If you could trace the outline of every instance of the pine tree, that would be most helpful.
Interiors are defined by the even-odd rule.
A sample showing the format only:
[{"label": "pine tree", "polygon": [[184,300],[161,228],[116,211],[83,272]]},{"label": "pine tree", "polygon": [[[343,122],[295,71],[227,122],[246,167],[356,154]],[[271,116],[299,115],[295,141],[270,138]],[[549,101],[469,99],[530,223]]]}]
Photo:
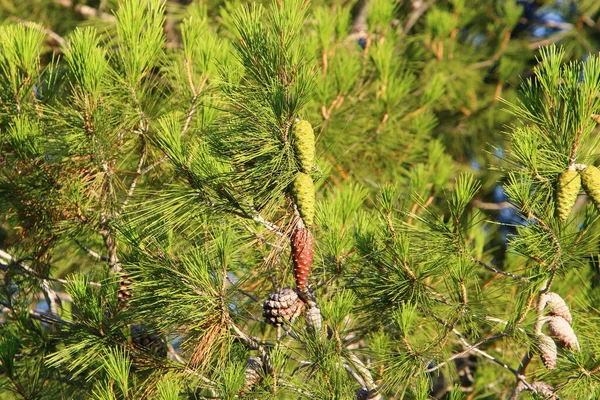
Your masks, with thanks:
[{"label": "pine tree", "polygon": [[[526,1],[312,1],[290,0],[246,5],[239,2],[90,1],[38,0],[28,5],[8,0],[0,6],[0,115],[0,188],[3,235],[0,240],[0,398],[138,399],[271,398],[337,399],[430,398],[595,398],[600,396],[598,228],[598,116],[600,112],[600,56],[593,54],[600,6],[591,0],[544,5]],[[554,12],[565,21],[541,23],[537,18]]]}]

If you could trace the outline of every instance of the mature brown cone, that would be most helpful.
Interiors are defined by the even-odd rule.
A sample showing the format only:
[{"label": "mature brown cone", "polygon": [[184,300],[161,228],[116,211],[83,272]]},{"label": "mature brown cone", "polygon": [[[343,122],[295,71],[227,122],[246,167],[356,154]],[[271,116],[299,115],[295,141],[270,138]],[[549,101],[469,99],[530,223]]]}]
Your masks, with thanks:
[{"label": "mature brown cone", "polygon": [[299,299],[296,289],[284,288],[270,295],[267,301],[264,302],[263,307],[263,316],[266,322],[275,326],[283,325],[286,322],[290,322],[300,314],[304,306],[304,302]]},{"label": "mature brown cone", "polygon": [[167,356],[168,350],[167,346],[165,342],[161,337],[154,333],[150,333],[146,327],[142,325],[133,325],[131,328],[131,333],[132,343],[137,347],[155,354],[160,357],[164,358]]},{"label": "mature brown cone", "polygon": [[314,256],[314,243],[312,235],[308,228],[295,228],[292,233],[291,238],[291,251],[294,268],[294,274],[298,290],[305,291],[307,282],[312,268]]},{"label": "mature brown cone", "polygon": [[572,317],[568,307],[564,300],[556,293],[552,292],[548,292],[542,296],[542,301],[544,301],[546,307],[552,315],[561,317],[569,323],[572,323]]},{"label": "mature brown cone", "polygon": [[118,310],[122,310],[130,306],[129,300],[132,296],[130,289],[130,285],[133,283],[130,277],[126,275],[121,275],[119,282],[119,288],[117,293],[118,299]]},{"label": "mature brown cone", "polygon": [[538,336],[538,349],[542,360],[546,369],[554,369],[556,365],[557,359],[557,348],[555,342],[547,335],[542,334]]},{"label": "mature brown cone", "polygon": [[580,346],[578,342],[578,339],[574,331],[568,322],[563,318],[559,316],[553,316],[551,317],[547,317],[548,321],[547,323],[548,325],[550,336],[552,336],[556,342],[574,351],[580,351]]}]

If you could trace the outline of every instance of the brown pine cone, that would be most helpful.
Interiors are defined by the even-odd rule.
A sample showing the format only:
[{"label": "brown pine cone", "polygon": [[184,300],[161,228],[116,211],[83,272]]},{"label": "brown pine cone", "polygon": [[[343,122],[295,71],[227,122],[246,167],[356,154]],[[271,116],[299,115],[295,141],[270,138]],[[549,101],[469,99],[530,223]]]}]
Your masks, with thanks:
[{"label": "brown pine cone", "polygon": [[555,368],[557,360],[557,348],[555,343],[548,335],[541,334],[538,338],[538,348],[540,353],[540,357],[542,360],[546,369],[550,370]]},{"label": "brown pine cone", "polygon": [[284,288],[269,296],[268,300],[263,303],[263,316],[266,322],[275,326],[281,326],[286,322],[290,322],[300,314],[305,304],[299,299],[296,289]]},{"label": "brown pine cone", "polygon": [[132,282],[131,278],[127,275],[121,275],[119,281],[119,288],[117,293],[118,299],[118,310],[122,310],[129,307],[130,305],[129,301],[132,296],[130,289]]},{"label": "brown pine cone", "polygon": [[294,274],[298,290],[305,291],[307,282],[312,268],[314,256],[314,243],[312,235],[308,228],[295,228],[292,233],[291,240],[292,259],[294,267]]},{"label": "brown pine cone", "polygon": [[262,360],[258,357],[252,357],[247,360],[246,364],[245,373],[245,383],[243,393],[250,392],[254,387],[261,377],[261,372],[263,368]]},{"label": "brown pine cone", "polygon": [[553,316],[548,318],[547,322],[550,335],[556,340],[556,342],[574,351],[579,351],[580,348],[577,337],[574,331],[570,325],[566,320],[559,316]]},{"label": "brown pine cone", "polygon": [[146,327],[142,325],[135,325],[131,327],[131,336],[133,344],[137,347],[155,354],[160,357],[165,358],[168,352],[167,346],[165,342],[161,337],[154,333],[150,333]]},{"label": "brown pine cone", "polygon": [[570,313],[567,305],[563,299],[556,293],[550,292],[544,294],[542,299],[545,303],[545,307],[547,307],[551,315],[557,316],[561,317],[569,323],[572,323],[572,317]]}]

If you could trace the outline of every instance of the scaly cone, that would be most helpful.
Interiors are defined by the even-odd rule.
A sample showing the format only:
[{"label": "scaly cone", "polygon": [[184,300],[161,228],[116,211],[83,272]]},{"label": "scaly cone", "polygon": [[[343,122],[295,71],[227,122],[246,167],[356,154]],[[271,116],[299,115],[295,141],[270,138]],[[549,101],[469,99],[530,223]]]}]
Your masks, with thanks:
[{"label": "scaly cone", "polygon": [[303,227],[294,229],[291,236],[291,251],[294,268],[294,274],[298,290],[301,291],[305,291],[307,282],[312,269],[314,254],[314,241],[309,229]]},{"label": "scaly cone", "polygon": [[547,335],[542,334],[538,336],[538,348],[540,356],[544,364],[545,368],[550,370],[555,368],[557,360],[557,348],[555,342]]},{"label": "scaly cone", "polygon": [[568,218],[578,196],[581,186],[581,179],[576,170],[567,170],[559,175],[557,183],[556,198],[556,209],[557,215],[562,222],[565,222]]},{"label": "scaly cone", "polygon": [[297,174],[292,187],[292,193],[296,206],[305,226],[309,228],[312,226],[314,219],[315,197],[314,183],[310,175],[300,172]]},{"label": "scaly cone", "polygon": [[118,309],[121,310],[128,308],[130,305],[129,301],[132,295],[130,288],[132,282],[131,278],[127,275],[124,274],[120,276],[119,283],[119,288],[117,293],[118,299]]},{"label": "scaly cone", "polygon": [[564,300],[556,293],[550,292],[542,295],[542,300],[552,316],[560,316],[569,323],[572,323],[572,317],[568,307]]},{"label": "scaly cone", "polygon": [[300,120],[295,123],[292,132],[294,139],[294,149],[299,162],[301,171],[308,174],[311,170],[314,163],[315,151],[315,138],[313,129],[310,123],[305,120]]},{"label": "scaly cone", "polygon": [[287,322],[290,322],[299,315],[304,307],[304,303],[299,298],[296,289],[284,288],[270,295],[263,305],[263,317],[265,318],[265,322],[276,326],[280,326]]},{"label": "scaly cone", "polygon": [[600,170],[592,165],[590,165],[583,169],[580,173],[583,186],[586,192],[591,198],[593,202],[597,209],[600,209]]},{"label": "scaly cone", "polygon": [[574,351],[580,351],[580,346],[577,337],[574,331],[570,325],[566,320],[559,316],[548,317],[548,326],[550,335],[560,344]]}]

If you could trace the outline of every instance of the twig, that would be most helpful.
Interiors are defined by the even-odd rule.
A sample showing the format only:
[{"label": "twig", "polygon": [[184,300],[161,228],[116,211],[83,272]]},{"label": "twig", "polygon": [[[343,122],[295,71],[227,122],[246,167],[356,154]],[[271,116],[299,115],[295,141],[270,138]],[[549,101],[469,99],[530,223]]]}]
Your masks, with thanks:
[{"label": "twig", "polygon": [[[19,267],[29,275],[38,278],[49,281],[57,282],[62,284],[66,284],[69,282],[64,279],[43,276],[25,264],[21,262],[9,254],[1,250],[0,251],[0,258],[13,264]],[[5,270],[11,265],[5,264],[0,261],[0,269]],[[93,282],[87,282],[91,286],[96,286],[100,287],[103,285],[101,283]]]},{"label": "twig", "polygon": [[[357,370],[364,382],[364,387],[370,392],[375,391],[377,387],[370,372],[366,367],[362,361],[354,354],[350,352],[346,357],[348,360]],[[374,399],[378,397],[372,397]]]},{"label": "twig", "polygon": [[[49,309],[52,314],[58,314],[58,302],[60,302],[60,298],[56,295],[55,291],[51,288],[49,282],[48,284],[48,279],[42,278],[40,287],[47,303]],[[17,265],[27,272],[28,274],[33,276],[40,277],[38,273],[28,266],[20,262],[15,258],[9,254],[1,250],[0,251],[0,257],[7,261],[9,261],[15,265]],[[4,265],[4,263],[0,263],[0,267]],[[7,269],[10,264],[6,264]]]},{"label": "twig", "polygon": [[404,34],[408,32],[415,25],[418,20],[426,11],[431,5],[435,3],[435,0],[429,0],[428,2],[424,2],[419,6],[413,9],[411,13],[405,23],[400,34]]},{"label": "twig", "polygon": [[260,354],[263,364],[267,370],[268,374],[273,374],[273,365],[269,355],[261,344],[256,340],[241,330],[236,324],[231,321],[229,325],[234,331],[237,335],[250,349],[257,350]]},{"label": "twig", "polygon": [[[441,368],[447,364],[455,359],[459,358],[472,351],[476,348],[486,343],[503,337],[507,335],[506,333],[501,333],[482,339],[474,344],[467,346],[467,349],[464,350],[451,356],[447,359],[430,368],[426,369],[425,372],[433,372]],[[453,331],[456,329],[454,327]]]},{"label": "twig", "polygon": [[92,257],[99,261],[108,261],[108,257],[101,255],[87,247],[77,239],[73,238],[74,242],[83,250]]},{"label": "twig", "polygon": [[482,266],[487,269],[497,274],[498,274],[510,277],[517,280],[529,283],[531,281],[527,278],[508,272],[501,270],[491,266],[484,262],[471,257],[471,261],[477,264]]},{"label": "twig", "polygon": [[[29,313],[32,318],[38,320],[42,322],[49,323],[71,324],[71,323],[61,318],[54,314],[50,313],[41,312],[34,310],[29,310]],[[12,309],[9,304],[4,302],[5,301],[0,301],[0,311],[5,313],[12,314]]]},{"label": "twig", "polygon": [[129,188],[118,212],[117,211],[117,215],[121,214],[129,202],[134,192],[137,185],[138,179],[142,176],[143,170],[142,168],[146,159],[147,154],[147,150],[143,136],[141,136],[141,147],[140,157],[137,164],[135,176],[130,184]]},{"label": "twig", "polygon": [[267,220],[259,214],[257,210],[253,209],[252,210],[252,214],[248,214],[247,216],[254,221],[261,224],[269,230],[273,232],[278,235],[283,236],[285,235],[282,229],[277,225]]},{"label": "twig", "polygon": [[519,382],[523,384],[528,390],[534,391],[530,384],[526,381],[524,376],[517,370],[516,370],[497,358],[482,350],[478,348],[474,345],[469,344],[464,338],[462,334],[457,330],[453,328],[453,333],[457,336],[463,345],[477,354],[492,361],[497,364],[508,370],[514,374]]},{"label": "twig", "polygon": [[70,0],[52,0],[54,3],[71,9],[82,16],[88,18],[96,17],[107,21],[114,22],[116,21],[116,18],[112,15],[104,13],[92,7],[86,5],[80,4],[76,4]]}]

